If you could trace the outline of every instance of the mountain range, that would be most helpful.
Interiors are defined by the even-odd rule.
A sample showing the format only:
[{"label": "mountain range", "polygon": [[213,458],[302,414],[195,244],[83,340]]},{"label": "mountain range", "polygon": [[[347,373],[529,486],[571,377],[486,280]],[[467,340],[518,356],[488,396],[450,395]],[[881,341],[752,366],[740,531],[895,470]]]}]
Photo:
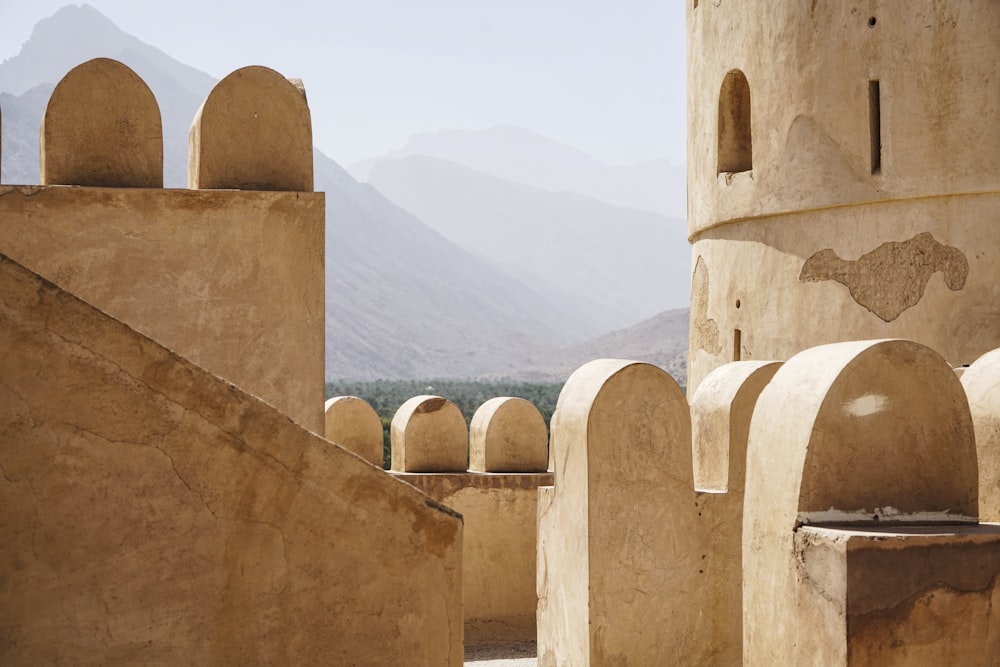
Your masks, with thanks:
[{"label": "mountain range", "polygon": [[580,194],[618,207],[654,212],[672,218],[686,218],[686,165],[672,165],[667,159],[652,160],[628,166],[609,166],[576,149],[516,126],[497,126],[483,130],[445,130],[415,135],[401,148],[382,156],[359,161],[348,166],[350,173],[361,181],[370,181],[371,170],[381,161],[420,155],[460,164],[473,170],[505,180],[557,193],[563,192]]},{"label": "mountain range", "polygon": [[[562,351],[627,322],[629,315],[618,317],[557,292],[541,281],[525,280],[456,239],[449,239],[382,195],[376,188],[356,181],[349,173],[320,151],[315,149],[315,189],[326,192],[327,210],[326,282],[327,376],[352,379],[499,376],[518,377],[526,369],[537,375],[543,372],[544,360],[553,359]],[[186,186],[187,131],[198,107],[216,81],[118,29],[113,22],[88,5],[68,6],[39,22],[18,55],[0,63],[0,108],[2,112],[2,152],[0,183],[36,183],[38,179],[38,130],[47,100],[56,82],[71,68],[88,59],[101,56],[121,60],[145,80],[160,103],[164,133],[164,179],[166,188]],[[595,356],[620,356],[609,350]],[[587,263],[592,255],[581,255],[581,263]]]}]

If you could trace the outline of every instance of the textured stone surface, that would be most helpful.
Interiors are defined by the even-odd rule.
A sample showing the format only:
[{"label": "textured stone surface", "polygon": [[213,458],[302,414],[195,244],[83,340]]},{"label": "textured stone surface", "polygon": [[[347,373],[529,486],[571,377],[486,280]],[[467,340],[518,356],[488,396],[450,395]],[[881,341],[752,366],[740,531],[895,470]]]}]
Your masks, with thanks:
[{"label": "textured stone surface", "polygon": [[[839,341],[899,337],[929,345],[957,367],[1000,345],[1000,237],[994,232],[1000,212],[1000,87],[981,83],[993,80],[1000,55],[1000,5],[993,3],[947,3],[919,0],[903,4],[847,0],[762,6],[729,2],[687,2],[688,130],[688,233],[693,244],[695,286],[700,265],[711,269],[706,311],[697,318],[698,288],[693,291],[688,387],[692,392],[712,369],[733,360],[732,331],[741,330],[742,359],[786,359],[809,347]],[[719,176],[719,112],[723,83],[735,68],[746,76],[751,100],[752,170]],[[942,263],[928,264],[924,233],[946,249],[930,250]],[[801,281],[800,277],[841,277],[850,289],[833,280]],[[704,322],[716,323],[722,343]]]},{"label": "textured stone surface", "polygon": [[979,506],[980,520],[1000,523],[1000,348],[984,355],[967,368],[960,378],[968,398],[975,431],[979,472]]},{"label": "textured stone surface", "polygon": [[742,659],[742,530],[746,452],[751,419],[758,397],[780,366],[780,362],[746,361],[727,364],[716,369],[708,376],[691,398],[692,442],[694,485],[699,493],[699,522],[707,537],[707,549],[691,556],[701,558],[699,570],[705,574],[706,600],[705,613],[709,620],[709,627],[702,641],[710,648],[710,665],[739,665]]},{"label": "textured stone surface", "polygon": [[249,66],[234,71],[215,86],[196,114],[189,136],[188,188],[196,189],[278,190],[311,192],[313,188],[313,167],[311,118],[304,91],[275,71],[262,66]]},{"label": "textured stone surface", "polygon": [[[839,602],[835,616],[825,619],[828,629],[847,633],[839,638],[837,663],[827,648],[820,654],[823,663],[866,667],[962,665],[972,667],[993,667],[1000,650],[1000,526],[973,526],[904,527],[857,530],[804,527],[797,536],[798,570],[802,584],[800,598],[818,608],[832,599]],[[837,544],[835,563],[822,557],[812,572],[814,556],[828,544]],[[834,578],[834,573],[843,574],[845,579]]]},{"label": "textured stone surface", "polygon": [[831,249],[822,250],[807,259],[798,278],[803,282],[833,280],[847,287],[855,301],[888,323],[894,320],[905,310],[918,304],[923,296],[929,280],[934,273],[941,272],[948,288],[953,291],[961,290],[965,284],[969,269],[968,260],[960,250],[938,243],[931,234],[924,232],[906,241],[885,243],[855,260],[843,260]]},{"label": "textured stone surface", "polygon": [[301,428],[281,413],[1,256],[0,258],[0,445],[0,664],[355,664],[458,665],[462,663],[461,596],[461,521],[454,513],[346,451]]},{"label": "textured stone surface", "polygon": [[379,468],[383,467],[383,429],[379,416],[371,406],[362,399],[352,396],[341,396],[328,399],[325,404],[325,438],[360,456]]},{"label": "textured stone surface", "polygon": [[[976,456],[972,422],[964,392],[952,369],[932,350],[908,341],[889,340],[842,343],[812,348],[793,357],[779,369],[759,397],[749,432],[743,526],[743,562],[744,658],[747,665],[804,664],[847,664],[848,646],[846,616],[850,564],[845,555],[850,533],[816,541],[796,529],[803,524],[849,524],[857,531],[869,524],[946,522],[975,527],[978,513]],[[904,583],[919,590],[917,578]],[[802,582],[818,581],[811,589]]]},{"label": "textured stone surface", "polygon": [[0,186],[0,251],[201,366],[271,403],[310,430],[323,434],[324,357],[324,196],[320,193],[246,192]]},{"label": "textured stone surface", "polygon": [[709,622],[705,610],[707,578],[700,565],[708,545],[698,520],[698,505],[691,476],[690,419],[687,403],[679,387],[665,372],[651,365],[619,360],[600,360],[584,365],[572,375],[560,395],[552,439],[552,457],[555,463],[555,486],[540,488],[538,566],[538,665],[673,664],[705,664],[712,649],[704,640]]},{"label": "textured stone surface", "polygon": [[436,500],[459,512],[463,517],[463,589],[465,642],[467,647],[514,641],[534,641],[536,636],[536,524],[538,487],[552,483],[552,475],[547,473],[525,474],[435,474],[395,473],[398,478],[415,486]]},{"label": "textured stone surface", "polygon": [[411,398],[400,407],[393,417],[390,428],[391,446],[391,470],[398,472],[465,472],[468,467],[468,427],[460,410],[453,402],[438,396],[423,395]]},{"label": "textured stone surface", "polygon": [[469,427],[469,470],[479,472],[540,472],[547,470],[548,458],[548,432],[544,419],[536,407],[524,398],[499,397],[486,401],[474,414]]},{"label": "textured stone surface", "polygon": [[124,64],[107,58],[96,58],[75,67],[56,85],[45,111],[40,132],[40,184],[154,188],[163,186],[163,142],[160,110],[153,94],[143,80]]}]

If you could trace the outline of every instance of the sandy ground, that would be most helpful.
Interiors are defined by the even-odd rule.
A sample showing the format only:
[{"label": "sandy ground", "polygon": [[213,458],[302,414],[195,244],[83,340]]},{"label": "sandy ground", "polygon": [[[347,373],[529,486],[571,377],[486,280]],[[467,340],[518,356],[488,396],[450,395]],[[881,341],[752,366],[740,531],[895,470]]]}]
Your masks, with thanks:
[{"label": "sandy ground", "polygon": [[511,642],[507,643],[497,644],[475,647],[465,647],[465,665],[473,665],[477,667],[537,667],[536,648],[535,642]]}]

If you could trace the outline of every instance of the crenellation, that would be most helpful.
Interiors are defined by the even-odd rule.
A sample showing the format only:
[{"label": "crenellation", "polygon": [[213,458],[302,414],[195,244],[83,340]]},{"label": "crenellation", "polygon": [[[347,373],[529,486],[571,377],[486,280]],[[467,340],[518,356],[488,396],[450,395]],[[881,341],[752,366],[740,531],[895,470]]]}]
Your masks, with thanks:
[{"label": "crenellation", "polygon": [[979,519],[984,522],[1000,523],[1000,347],[985,354],[965,369],[960,379],[967,396],[974,426],[979,478]]},{"label": "crenellation", "polygon": [[266,67],[250,66],[236,70],[217,84],[200,107],[192,124],[189,137],[188,187],[192,189],[231,189],[300,191],[311,192],[313,188],[312,124],[304,87],[299,79],[298,85]]},{"label": "crenellation", "polygon": [[353,396],[337,396],[327,400],[324,407],[325,419],[325,438],[360,456],[369,462],[381,468],[383,464],[383,430],[381,421],[375,410],[363,399]]},{"label": "crenellation", "polygon": [[265,67],[242,67],[220,81],[200,107],[189,134],[189,189],[162,188],[162,129],[157,102],[142,79],[118,61],[96,58],[69,71],[52,94],[41,129],[40,186],[0,186],[0,510],[0,629],[0,662],[209,662],[458,664],[465,645],[537,639],[539,665],[993,665],[1000,650],[1000,333],[997,246],[1000,88],[989,85],[1000,50],[1000,5],[919,1],[903,6],[854,1],[766,6],[718,1],[689,4],[689,224],[693,265],[688,395],[663,369],[637,361],[604,358],[581,366],[566,382],[549,426],[529,401],[502,396],[483,403],[468,426],[456,404],[440,396],[413,396],[391,419],[391,471],[382,471],[382,420],[360,397],[333,397],[323,405],[325,195],[313,191],[312,126],[304,85]]},{"label": "crenellation", "polygon": [[393,416],[390,429],[391,447],[391,469],[395,472],[465,472],[468,466],[468,427],[460,410],[452,401],[438,396],[422,395],[411,398],[402,405]]},{"label": "crenellation", "polygon": [[40,131],[40,184],[45,185],[71,185],[101,187],[158,188],[163,187],[163,142],[160,110],[152,91],[138,75],[122,63],[106,58],[97,58],[79,65],[66,74],[55,87],[45,110]]},{"label": "crenellation", "polygon": [[470,424],[470,458],[469,470],[476,472],[545,472],[548,464],[548,431],[542,415],[532,403],[521,398],[499,397],[485,402],[475,413]]}]

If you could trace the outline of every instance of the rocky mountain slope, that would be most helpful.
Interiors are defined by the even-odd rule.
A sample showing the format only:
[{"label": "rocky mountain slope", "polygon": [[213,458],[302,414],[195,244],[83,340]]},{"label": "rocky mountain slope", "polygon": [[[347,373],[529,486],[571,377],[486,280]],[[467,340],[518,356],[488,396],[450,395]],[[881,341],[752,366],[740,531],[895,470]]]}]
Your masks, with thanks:
[{"label": "rocky mountain slope", "polygon": [[648,212],[616,207],[576,193],[555,193],[491,176],[452,162],[423,156],[378,161],[368,176],[371,185],[437,231],[469,251],[497,265],[526,284],[532,285],[579,311],[599,313],[606,330],[630,325],[667,309],[683,307],[689,303],[689,250],[683,221]]},{"label": "rocky mountain slope", "polygon": [[[362,379],[434,377],[471,377],[489,374],[509,375],[556,350],[611,328],[604,312],[556,298],[537,285],[529,285],[452,242],[385,198],[371,186],[357,183],[343,168],[317,150],[315,154],[315,189],[327,193],[327,377]],[[0,183],[33,183],[38,182],[38,128],[52,87],[68,70],[91,57],[117,58],[134,69],[148,83],[160,104],[164,128],[165,186],[182,188],[186,183],[187,132],[196,110],[215,82],[212,78],[127,35],[91,6],[67,6],[39,24],[19,55],[0,64],[0,108],[2,112],[2,155],[0,161]]]}]

